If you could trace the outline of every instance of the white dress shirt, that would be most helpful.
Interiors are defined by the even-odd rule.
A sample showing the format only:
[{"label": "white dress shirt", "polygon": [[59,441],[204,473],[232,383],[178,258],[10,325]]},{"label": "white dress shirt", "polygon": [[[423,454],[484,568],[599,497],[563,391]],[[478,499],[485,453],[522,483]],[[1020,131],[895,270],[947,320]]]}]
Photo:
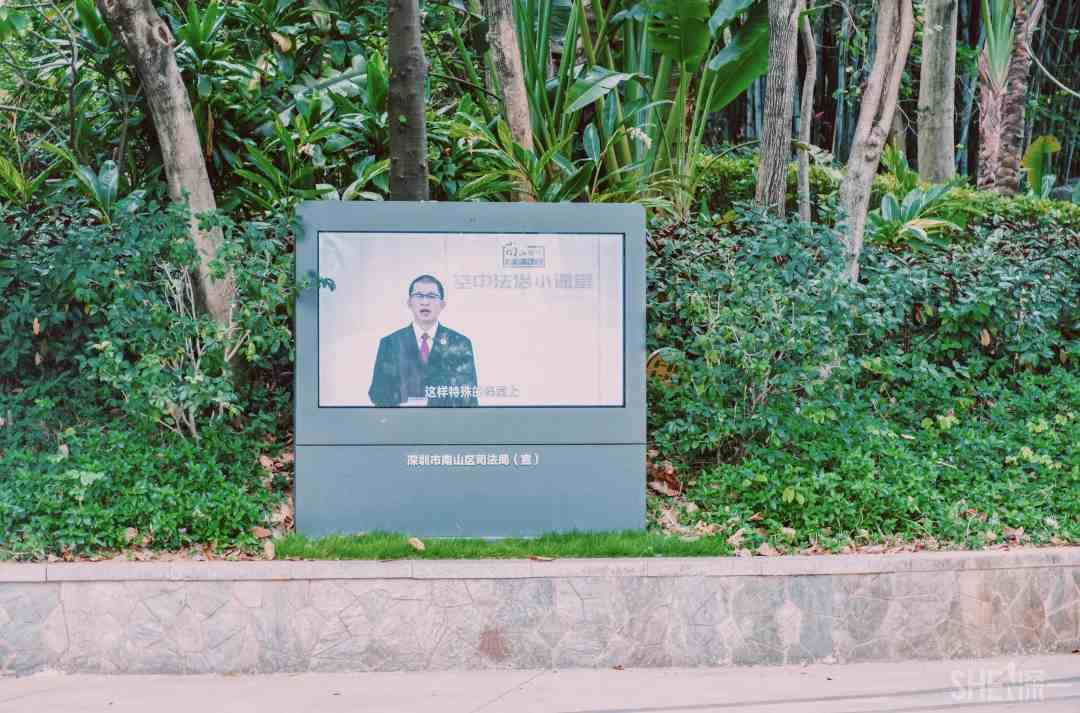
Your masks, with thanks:
[{"label": "white dress shirt", "polygon": [[412,326],[417,344],[418,352],[421,350],[422,342],[421,336],[426,333],[428,337],[429,354],[434,351],[435,344],[434,339],[439,327],[439,323],[437,320],[432,327],[428,329],[422,329],[417,323],[413,322]]}]

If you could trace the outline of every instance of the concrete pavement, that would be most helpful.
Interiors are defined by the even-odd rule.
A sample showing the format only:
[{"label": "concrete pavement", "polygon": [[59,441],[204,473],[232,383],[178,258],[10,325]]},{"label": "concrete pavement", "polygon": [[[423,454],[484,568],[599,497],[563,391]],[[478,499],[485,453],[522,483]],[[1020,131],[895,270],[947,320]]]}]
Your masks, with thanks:
[{"label": "concrete pavement", "polygon": [[0,678],[0,713],[415,713],[697,713],[743,711],[754,713],[934,713],[953,710],[980,713],[1080,713],[1080,654],[969,660],[741,668],[429,672],[214,676],[105,676],[42,674],[21,678]]}]

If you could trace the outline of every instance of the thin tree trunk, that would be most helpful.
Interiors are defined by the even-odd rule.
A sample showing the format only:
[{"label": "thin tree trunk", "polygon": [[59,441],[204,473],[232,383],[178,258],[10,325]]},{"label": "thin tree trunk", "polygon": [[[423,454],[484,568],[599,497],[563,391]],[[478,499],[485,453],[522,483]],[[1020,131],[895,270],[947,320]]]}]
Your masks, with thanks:
[{"label": "thin tree trunk", "polygon": [[846,131],[846,112],[847,102],[846,93],[847,89],[846,76],[847,45],[850,35],[850,22],[847,12],[841,7],[842,16],[841,21],[841,30],[838,42],[839,48],[837,66],[837,81],[835,122],[831,152],[839,159]]},{"label": "thin tree trunk", "polygon": [[999,192],[1010,194],[1018,193],[1020,185],[1020,167],[1024,145],[1024,121],[1030,70],[1032,61],[1027,48],[1044,6],[1042,0],[1015,0],[1014,42],[1003,101],[1000,161],[996,174],[995,187]]},{"label": "thin tree trunk", "polygon": [[513,13],[512,0],[485,0],[485,9],[488,22],[488,38],[493,52],[495,68],[503,100],[508,125],[516,142],[531,151],[533,147],[533,135],[518,38]]},{"label": "thin tree trunk", "polygon": [[978,75],[967,74],[963,81],[964,103],[959,123],[959,141],[956,148],[955,159],[956,170],[965,175],[969,173],[967,159],[969,152],[968,141],[973,134],[970,129],[973,118],[974,100],[977,86]]},{"label": "thin tree trunk", "polygon": [[911,0],[881,0],[878,13],[874,62],[864,90],[847,170],[839,190],[839,204],[843,212],[846,232],[846,274],[851,281],[857,282],[871,187],[889,131],[897,104],[901,81],[914,33],[914,22]]},{"label": "thin tree trunk", "polygon": [[810,157],[808,148],[811,143],[811,134],[813,114],[815,84],[817,77],[817,49],[809,18],[803,15],[800,24],[800,33],[805,65],[800,111],[799,140],[802,144],[798,156],[798,205],[800,221],[811,222],[810,167]]},{"label": "thin tree trunk", "polygon": [[[512,0],[485,0],[484,4],[488,23],[488,37],[493,59],[493,64],[501,91],[506,120],[515,142],[531,152],[534,146],[530,112],[524,79],[524,74],[513,11]],[[531,195],[526,188],[516,193],[515,198],[522,201],[532,201]]]},{"label": "thin tree trunk", "polygon": [[889,131],[889,136],[887,142],[896,148],[904,157],[907,161],[907,143],[908,123],[902,108],[898,103],[897,109],[895,110]]},{"label": "thin tree trunk", "polygon": [[427,142],[425,116],[425,87],[427,75],[427,66],[421,41],[421,18],[418,7],[418,0],[388,0],[389,51],[390,67],[389,100],[389,115],[391,154],[390,187],[391,197],[395,200],[428,200]]},{"label": "thin tree trunk", "polygon": [[785,213],[787,165],[791,157],[792,118],[797,60],[799,16],[802,8],[802,0],[768,0],[769,26],[769,55],[765,97],[764,124],[758,169],[755,201],[766,210],[782,217]]},{"label": "thin tree trunk", "polygon": [[955,176],[955,74],[957,14],[957,0],[928,0],[925,9],[917,120],[918,124],[917,162],[921,180],[932,183],[942,183]]},{"label": "thin tree trunk", "polygon": [[172,36],[167,24],[161,19],[150,0],[97,0],[98,9],[113,33],[123,43],[141,82],[157,136],[170,197],[179,202],[186,200],[191,214],[191,231],[200,259],[197,271],[198,299],[204,309],[219,325],[230,326],[231,308],[235,288],[230,274],[219,280],[213,277],[209,266],[220,250],[224,238],[219,227],[204,232],[198,228],[198,215],[216,209],[215,197],[209,178],[189,98],[176,62]]}]

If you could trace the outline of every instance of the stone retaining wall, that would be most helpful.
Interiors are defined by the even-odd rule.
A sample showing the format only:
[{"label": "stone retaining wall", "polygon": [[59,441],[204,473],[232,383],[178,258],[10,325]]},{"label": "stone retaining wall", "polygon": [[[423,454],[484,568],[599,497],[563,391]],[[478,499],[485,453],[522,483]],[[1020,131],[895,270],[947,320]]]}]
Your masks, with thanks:
[{"label": "stone retaining wall", "polygon": [[640,666],[705,666],[833,661],[847,662],[1065,652],[1080,648],[1080,547],[994,552],[868,556],[520,561],[243,562],[0,564],[0,673],[25,674],[46,669],[83,673],[209,673]]}]

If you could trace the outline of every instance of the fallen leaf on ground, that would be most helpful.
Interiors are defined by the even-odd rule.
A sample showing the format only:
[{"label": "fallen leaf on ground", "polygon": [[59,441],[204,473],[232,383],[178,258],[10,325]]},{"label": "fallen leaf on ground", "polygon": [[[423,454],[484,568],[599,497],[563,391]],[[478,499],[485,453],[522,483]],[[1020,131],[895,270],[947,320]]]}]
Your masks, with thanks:
[{"label": "fallen leaf on ground", "polygon": [[272,540],[268,540],[264,542],[263,549],[264,555],[266,559],[271,560],[275,559],[276,553],[276,549],[274,544]]},{"label": "fallen leaf on ground", "polygon": [[658,480],[653,480],[648,483],[649,487],[658,493],[670,497],[674,497],[678,495],[678,492],[662,481]]},{"label": "fallen leaf on ground", "polygon": [[528,559],[533,561],[548,562],[553,561],[557,558],[547,556],[537,555],[529,555]]},{"label": "fallen leaf on ground", "polygon": [[736,550],[735,554],[739,557],[752,557],[753,553],[748,549],[743,548]]},{"label": "fallen leaf on ground", "polygon": [[739,528],[737,531],[727,538],[726,542],[731,546],[737,548],[741,543],[744,537],[745,532],[745,528]]},{"label": "fallen leaf on ground", "polygon": [[133,527],[128,527],[125,531],[125,541],[130,544],[138,535],[138,530]]},{"label": "fallen leaf on ground", "polygon": [[781,553],[769,543],[765,542],[760,545],[757,551],[759,555],[769,557],[779,556]]},{"label": "fallen leaf on ground", "polygon": [[704,536],[716,534],[720,528],[719,526],[713,523],[707,523],[703,520],[699,520],[694,527],[695,531],[699,534]]},{"label": "fallen leaf on ground", "polygon": [[617,671],[622,671],[624,670],[624,666],[620,664],[614,666],[613,669]]},{"label": "fallen leaf on ground", "polygon": [[273,473],[273,460],[264,454],[260,455],[258,460],[263,469],[269,473]]},{"label": "fallen leaf on ground", "polygon": [[754,513],[748,518],[750,522],[755,522],[763,520],[764,516],[760,513]]},{"label": "fallen leaf on ground", "polygon": [[786,538],[790,539],[794,539],[798,533],[794,528],[786,527],[781,528],[781,532]]},{"label": "fallen leaf on ground", "polygon": [[690,529],[683,525],[679,521],[679,516],[677,510],[672,507],[664,507],[661,512],[658,521],[663,530],[668,534],[676,534],[680,535],[688,533]]},{"label": "fallen leaf on ground", "polygon": [[259,526],[253,526],[250,531],[252,535],[259,539],[266,539],[271,536],[271,532],[266,528]]},{"label": "fallen leaf on ground", "polygon": [[35,317],[33,321],[32,326],[33,335],[38,336],[41,331],[41,327],[39,319]]},{"label": "fallen leaf on ground", "polygon": [[1018,542],[1022,542],[1025,536],[1024,529],[1023,527],[1017,528],[1004,527],[1003,530],[1006,540]]},{"label": "fallen leaf on ground", "polygon": [[417,551],[425,551],[426,547],[424,543],[419,538],[411,537],[407,540],[407,544]]}]

